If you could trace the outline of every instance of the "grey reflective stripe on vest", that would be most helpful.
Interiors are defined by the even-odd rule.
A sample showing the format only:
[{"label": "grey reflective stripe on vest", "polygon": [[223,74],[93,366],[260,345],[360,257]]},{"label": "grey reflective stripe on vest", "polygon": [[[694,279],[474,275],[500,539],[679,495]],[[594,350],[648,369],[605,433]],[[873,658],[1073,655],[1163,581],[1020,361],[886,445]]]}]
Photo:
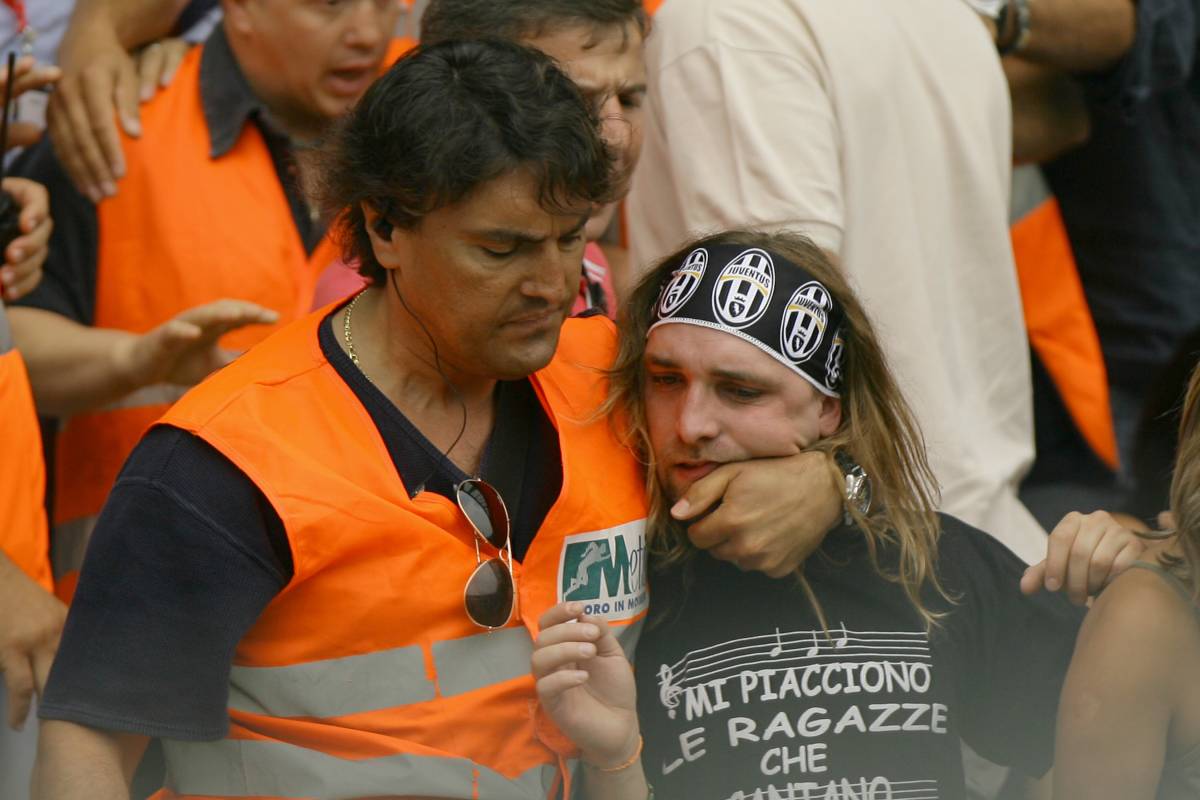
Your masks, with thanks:
[{"label": "grey reflective stripe on vest", "polygon": [[112,411],[158,405],[172,405],[188,391],[188,387],[175,384],[164,384],[149,385],[130,393],[103,408],[102,411]]},{"label": "grey reflective stripe on vest", "polygon": [[1035,165],[1026,165],[1013,169],[1009,225],[1015,224],[1028,214],[1033,211],[1052,196],[1049,187],[1039,167]]},{"label": "grey reflective stripe on vest", "polygon": [[432,644],[432,651],[437,678],[437,686],[427,678],[421,646],[415,646],[280,667],[232,667],[230,683],[230,707],[241,711],[276,717],[335,717],[382,710],[428,701],[440,696],[454,696],[531,674],[532,641],[526,628],[510,628]]},{"label": "grey reflective stripe on vest", "polygon": [[63,523],[54,525],[52,536],[52,571],[56,580],[71,572],[81,569],[89,540],[98,520],[98,515],[90,515]]},{"label": "grey reflective stripe on vest", "polygon": [[288,666],[266,668],[234,666],[231,673],[230,707],[240,711],[279,717],[333,717],[373,711],[427,701],[435,697],[435,685],[427,678],[422,647],[416,645],[355,656]]},{"label": "grey reflective stripe on vest", "polygon": [[167,764],[167,787],[178,794],[226,797],[258,796],[334,800],[378,796],[414,796],[467,799],[474,797],[474,774],[478,772],[478,797],[487,800],[544,800],[558,772],[554,764],[539,766],[512,780],[464,758],[414,755],[401,755],[355,760],[344,759],[305,748],[277,742],[226,740],[215,742],[185,742],[164,739],[163,745]]},{"label": "grey reflective stripe on vest", "polygon": [[438,686],[443,696],[454,696],[530,674],[531,670],[532,641],[528,632],[523,626],[484,633],[460,639],[437,642],[431,646],[438,677]]},{"label": "grey reflective stripe on vest", "polygon": [[0,356],[13,349],[14,345],[10,324],[5,313],[3,303],[0,301]]}]

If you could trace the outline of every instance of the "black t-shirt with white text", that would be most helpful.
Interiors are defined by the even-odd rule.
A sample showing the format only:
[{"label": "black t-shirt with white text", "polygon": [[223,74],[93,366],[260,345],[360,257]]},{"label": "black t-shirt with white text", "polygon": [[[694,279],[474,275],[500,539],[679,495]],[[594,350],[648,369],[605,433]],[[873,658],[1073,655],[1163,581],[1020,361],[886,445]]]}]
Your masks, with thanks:
[{"label": "black t-shirt with white text", "polygon": [[[930,633],[901,587],[881,576],[871,562],[864,535],[846,526],[832,532],[804,569],[829,625],[825,631],[797,579],[774,580],[703,555],[655,572],[650,618],[638,647],[636,672],[647,776],[659,797],[704,800],[937,800],[957,800],[965,795],[960,742],[964,741],[986,758],[1030,775],[1042,775],[1051,764],[1058,697],[1083,613],[1057,595],[1022,596],[1018,582],[1025,566],[994,538],[943,515],[937,572],[953,603],[927,586],[924,595],[929,609],[946,614]],[[885,548],[880,555],[881,566],[894,571],[895,549]]]}]

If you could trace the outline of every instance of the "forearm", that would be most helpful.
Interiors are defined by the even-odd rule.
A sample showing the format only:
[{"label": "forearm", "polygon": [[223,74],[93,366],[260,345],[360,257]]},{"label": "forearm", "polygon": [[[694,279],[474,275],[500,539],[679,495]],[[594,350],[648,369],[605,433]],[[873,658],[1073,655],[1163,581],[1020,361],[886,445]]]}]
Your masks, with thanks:
[{"label": "forearm", "polygon": [[187,4],[187,0],[79,0],[75,7],[64,41],[68,42],[77,37],[94,37],[101,34],[112,34],[124,49],[130,50],[169,35],[176,20]]},{"label": "forearm", "polygon": [[50,416],[63,416],[104,406],[138,388],[125,367],[125,357],[136,336],[128,332],[84,326],[56,313],[33,308],[10,308],[8,312],[15,341],[26,363],[39,413]]},{"label": "forearm", "polygon": [[1132,45],[1136,29],[1136,10],[1134,0],[1030,0],[1030,24],[1028,38],[1019,53],[1023,58],[1073,73],[1095,72],[1110,67],[1126,53]]},{"label": "forearm", "polygon": [[647,800],[649,789],[640,759],[628,768],[613,772],[604,772],[586,765],[580,767],[584,800]]},{"label": "forearm", "polygon": [[33,778],[32,797],[37,800],[130,800],[129,789],[133,773],[145,750],[148,740],[145,736],[109,733],[62,721],[44,721],[40,729],[37,759]]},{"label": "forearm", "polygon": [[1012,97],[1014,160],[1020,163],[1041,163],[1052,159],[1084,143],[1090,135],[1090,120],[1082,90],[1072,77],[1059,70],[1012,57],[1002,60]]}]

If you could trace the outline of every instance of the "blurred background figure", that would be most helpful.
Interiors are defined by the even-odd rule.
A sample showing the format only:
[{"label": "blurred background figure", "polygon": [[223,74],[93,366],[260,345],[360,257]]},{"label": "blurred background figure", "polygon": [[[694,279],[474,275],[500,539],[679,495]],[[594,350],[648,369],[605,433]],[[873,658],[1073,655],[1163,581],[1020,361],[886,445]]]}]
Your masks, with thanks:
[{"label": "blurred background figure", "polygon": [[[1095,323],[1082,365],[1070,343],[1033,341],[1036,356],[1034,371],[1039,458],[1021,493],[1044,522],[1067,511],[1101,507],[1124,509],[1149,522],[1163,507],[1173,451],[1158,442],[1173,440],[1178,417],[1159,421],[1161,414],[1178,406],[1195,351],[1186,340],[1200,328],[1200,91],[1196,60],[1200,25],[1200,4],[1192,0],[1088,0],[1075,3],[1029,3],[1028,33],[1005,63],[1013,93],[1016,156],[1041,166],[1024,180],[1041,188],[1015,195],[1014,243],[1022,276],[1068,275],[1055,292],[1026,293],[1028,318],[1034,318],[1030,304],[1062,309],[1063,288],[1084,300],[1083,311]],[[1096,380],[1081,376],[1098,370],[1104,375],[1105,392],[1095,392]]]},{"label": "blurred background figure", "polygon": [[723,227],[793,228],[809,234],[847,273],[879,327],[890,361],[926,435],[945,510],[995,535],[1027,561],[1044,551],[1044,532],[1015,497],[1017,485],[1033,458],[1030,382],[1020,300],[1006,227],[1012,152],[1010,106],[996,50],[996,25],[959,0],[925,0],[897,5],[855,0],[835,4],[794,0],[668,0],[657,13],[647,55],[650,90],[644,162],[635,178],[629,217],[634,260],[641,264],[670,251],[692,233]]},{"label": "blurred background figure", "polygon": [[[65,605],[52,594],[47,523],[44,505],[45,475],[38,422],[24,360],[14,343],[4,302],[27,294],[40,281],[52,225],[46,188],[23,178],[5,177],[0,187],[13,198],[18,214],[19,235],[5,247],[0,272],[0,417],[3,421],[3,433],[0,437],[0,797],[27,797],[38,726],[27,724],[34,698],[44,687],[66,613]],[[12,79],[16,95],[37,87],[54,74],[36,69],[28,59],[0,81],[0,95],[5,81]]]},{"label": "blurred background figure", "polygon": [[14,336],[29,366],[40,412],[64,420],[55,442],[53,544],[57,589],[68,598],[95,519],[124,460],[141,434],[185,389],[270,332],[269,324],[299,316],[311,308],[316,278],[337,255],[306,193],[298,152],[318,140],[330,122],[353,103],[404,44],[392,41],[401,7],[390,0],[358,0],[326,8],[294,0],[232,0],[223,4],[224,17],[204,46],[189,51],[172,83],[144,107],[139,138],[121,134],[124,174],[116,184],[91,185],[87,197],[76,189],[48,140],[41,141],[22,156],[15,168],[49,187],[56,228],[42,286],[9,312]]}]

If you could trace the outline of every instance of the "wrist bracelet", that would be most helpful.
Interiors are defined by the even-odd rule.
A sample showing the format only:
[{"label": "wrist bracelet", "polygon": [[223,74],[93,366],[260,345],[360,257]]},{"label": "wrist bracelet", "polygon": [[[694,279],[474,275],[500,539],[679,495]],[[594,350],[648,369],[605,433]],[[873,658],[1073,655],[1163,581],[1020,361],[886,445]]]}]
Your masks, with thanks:
[{"label": "wrist bracelet", "polygon": [[634,752],[627,761],[619,765],[611,767],[600,767],[589,763],[585,761],[585,764],[597,772],[606,773],[614,773],[622,771],[631,767],[638,761],[643,751],[644,743],[643,737],[640,734],[638,744]]}]

